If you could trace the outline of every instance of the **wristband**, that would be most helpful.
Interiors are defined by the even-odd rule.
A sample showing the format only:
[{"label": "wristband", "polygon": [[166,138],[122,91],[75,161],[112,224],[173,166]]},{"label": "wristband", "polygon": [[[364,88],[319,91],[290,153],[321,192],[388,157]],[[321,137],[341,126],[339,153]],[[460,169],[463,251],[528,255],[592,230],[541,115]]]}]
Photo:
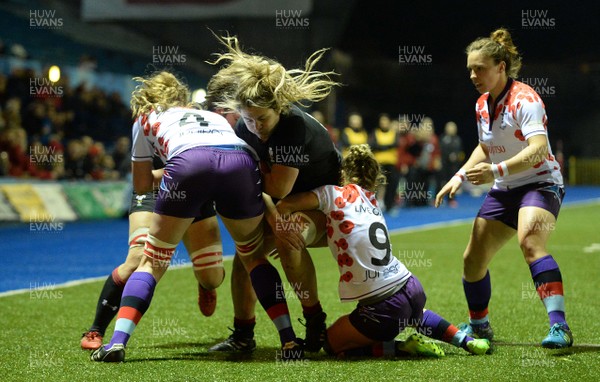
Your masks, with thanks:
[{"label": "wristband", "polygon": [[467,179],[466,176],[466,172],[464,169],[460,169],[452,178],[452,179],[456,179],[455,178],[461,182],[461,183],[465,181]]},{"label": "wristband", "polygon": [[491,165],[491,169],[495,179],[497,179],[505,177],[509,175],[508,169],[507,166],[503,160],[502,162],[498,163],[499,164],[493,163]]}]

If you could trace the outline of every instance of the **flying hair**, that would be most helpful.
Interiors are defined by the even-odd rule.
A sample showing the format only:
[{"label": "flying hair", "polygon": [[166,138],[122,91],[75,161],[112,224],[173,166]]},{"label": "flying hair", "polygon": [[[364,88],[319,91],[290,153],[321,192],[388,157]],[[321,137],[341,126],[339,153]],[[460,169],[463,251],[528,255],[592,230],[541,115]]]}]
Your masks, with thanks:
[{"label": "flying hair", "polygon": [[236,90],[223,95],[222,99],[216,102],[215,106],[239,111],[244,107],[251,107],[270,108],[278,112],[284,113],[288,112],[293,104],[298,104],[305,107],[309,105],[302,102],[317,102],[327,97],[331,91],[333,86],[340,86],[338,82],[331,80],[330,76],[338,74],[333,71],[325,72],[314,70],[315,65],[321,60],[324,54],[329,49],[321,49],[315,52],[306,60],[304,69],[294,69],[288,70],[280,63],[264,56],[247,54],[241,50],[238,39],[234,36],[215,36],[226,49],[224,53],[215,53],[216,60],[207,62],[214,65],[225,64],[212,79],[219,83],[236,84],[228,89]]}]

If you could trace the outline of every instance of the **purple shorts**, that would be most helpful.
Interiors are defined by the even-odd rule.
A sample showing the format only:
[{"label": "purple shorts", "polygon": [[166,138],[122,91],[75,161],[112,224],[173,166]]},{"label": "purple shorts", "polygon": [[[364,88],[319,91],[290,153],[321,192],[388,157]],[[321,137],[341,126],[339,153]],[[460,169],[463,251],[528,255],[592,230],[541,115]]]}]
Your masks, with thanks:
[{"label": "purple shorts", "polygon": [[416,276],[412,275],[402,289],[397,292],[393,295],[379,302],[368,305],[359,305],[350,313],[349,318],[350,322],[360,333],[369,338],[376,341],[389,341],[394,339],[405,327],[416,325],[422,321],[423,311],[426,300],[426,296],[422,286]]},{"label": "purple shorts", "polygon": [[249,153],[240,149],[233,149],[209,147],[195,147],[169,159],[165,167],[164,173],[159,190],[155,210],[158,214],[184,218],[190,218],[200,216],[207,203],[215,202],[215,209],[222,216],[232,219],[244,219],[258,216],[263,213],[264,209],[262,194],[260,172],[256,162]]},{"label": "purple shorts", "polygon": [[541,208],[550,212],[557,218],[559,213],[562,202],[565,192],[563,186],[549,183],[537,183],[535,184],[530,184],[506,190],[502,189],[491,189],[487,195],[479,211],[477,216],[487,220],[495,220],[500,221],[512,228],[516,230],[518,226],[518,215],[520,208],[533,206]]}]

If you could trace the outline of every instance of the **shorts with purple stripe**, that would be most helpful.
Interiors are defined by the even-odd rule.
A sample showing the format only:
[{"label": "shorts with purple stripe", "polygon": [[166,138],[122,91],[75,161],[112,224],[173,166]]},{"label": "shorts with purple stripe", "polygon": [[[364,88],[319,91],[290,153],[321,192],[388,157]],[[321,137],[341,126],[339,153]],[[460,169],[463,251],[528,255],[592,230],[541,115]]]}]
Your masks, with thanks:
[{"label": "shorts with purple stripe", "polygon": [[379,302],[368,305],[359,305],[350,313],[349,318],[350,322],[360,333],[369,338],[376,341],[388,341],[392,340],[402,331],[408,326],[417,326],[422,320],[423,314],[423,310],[426,300],[426,296],[422,286],[416,276],[412,275],[402,289],[391,296]]},{"label": "shorts with purple stripe", "polygon": [[557,219],[565,192],[563,186],[550,183],[536,183],[522,186],[511,189],[500,189],[492,188],[488,193],[479,211],[477,216],[487,220],[495,220],[500,221],[512,228],[517,230],[518,224],[518,216],[520,208],[525,207],[538,207],[548,211]]},{"label": "shorts with purple stripe", "polygon": [[181,153],[167,161],[159,190],[155,210],[158,214],[184,218],[200,216],[207,203],[214,201],[216,211],[222,216],[232,219],[244,219],[258,216],[264,212],[260,173],[256,162],[249,153],[241,149],[232,148],[200,147],[195,147]]}]

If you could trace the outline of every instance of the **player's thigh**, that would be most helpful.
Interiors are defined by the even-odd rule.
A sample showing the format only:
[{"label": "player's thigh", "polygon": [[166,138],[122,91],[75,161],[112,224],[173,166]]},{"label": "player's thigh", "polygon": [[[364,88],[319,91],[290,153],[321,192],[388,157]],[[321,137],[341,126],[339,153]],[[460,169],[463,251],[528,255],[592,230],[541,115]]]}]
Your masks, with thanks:
[{"label": "player's thigh", "polygon": [[327,336],[328,348],[335,354],[351,349],[367,346],[377,342],[365,336],[356,329],[351,323],[348,315],[345,315],[337,319],[336,322],[327,329]]},{"label": "player's thigh", "polygon": [[129,215],[129,235],[133,234],[137,230],[141,228],[149,228],[152,218],[152,211],[140,211],[138,212],[134,212]]},{"label": "player's thigh", "polygon": [[476,276],[472,273],[477,273],[476,277],[482,276],[478,273],[484,272],[493,257],[506,243],[511,238],[515,235],[516,231],[505,224],[497,220],[488,220],[477,217],[474,222],[469,242],[463,256],[465,269],[465,274],[467,281],[476,281],[480,279],[474,280],[470,280],[471,276]]},{"label": "player's thigh", "polygon": [[251,218],[243,219],[232,219],[221,216],[223,223],[235,242],[246,241],[260,234],[262,236],[264,231],[262,222],[263,218],[263,214]]},{"label": "player's thigh", "polygon": [[272,256],[276,259],[278,256],[277,241],[274,233],[272,228],[265,218],[263,221],[263,239],[264,237],[263,245],[263,249],[266,256]]},{"label": "player's thigh", "polygon": [[187,250],[191,253],[199,249],[214,245],[220,245],[221,241],[218,221],[215,215],[201,220],[195,221],[190,225],[183,236],[183,241]]},{"label": "player's thigh", "polygon": [[192,218],[183,218],[153,213],[149,233],[151,235],[157,239],[170,244],[176,244],[180,242],[185,232],[191,224],[194,219]]},{"label": "player's thigh", "polygon": [[518,236],[518,241],[526,260],[530,263],[540,257],[546,255],[546,244],[551,234],[555,230],[556,218],[552,213],[540,207],[526,206],[528,207],[522,207],[519,211]]}]

